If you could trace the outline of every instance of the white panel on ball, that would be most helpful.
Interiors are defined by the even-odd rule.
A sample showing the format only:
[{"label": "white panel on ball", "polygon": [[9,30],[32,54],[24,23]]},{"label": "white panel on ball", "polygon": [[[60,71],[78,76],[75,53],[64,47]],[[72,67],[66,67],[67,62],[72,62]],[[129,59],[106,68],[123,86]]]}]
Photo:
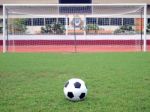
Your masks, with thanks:
[{"label": "white panel on ball", "polygon": [[71,78],[73,79],[68,80],[65,85],[64,88],[64,94],[66,98],[72,101],[79,101],[85,99],[86,95],[87,95],[87,91],[88,91],[84,81],[80,79],[76,78]]}]

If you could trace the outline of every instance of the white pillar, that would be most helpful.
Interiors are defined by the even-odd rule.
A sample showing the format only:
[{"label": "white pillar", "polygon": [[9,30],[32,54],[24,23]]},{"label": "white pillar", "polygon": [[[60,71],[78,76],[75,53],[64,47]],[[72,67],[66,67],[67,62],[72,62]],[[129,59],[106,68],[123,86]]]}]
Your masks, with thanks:
[{"label": "white pillar", "polygon": [[143,51],[146,52],[146,46],[147,48],[146,42],[147,38],[146,40],[147,33],[146,29],[147,31],[147,4],[145,4],[144,9],[144,34],[143,47]]},{"label": "white pillar", "polygon": [[4,4],[3,6],[3,53],[7,52],[6,51],[6,8]]},{"label": "white pillar", "polygon": [[84,19],[83,23],[85,24],[83,24],[84,36],[86,36],[86,15],[84,15]]},{"label": "white pillar", "polygon": [[43,17],[44,21],[44,28],[46,25],[46,20],[45,22],[46,17]]},{"label": "white pillar", "polygon": [[66,37],[68,34],[68,17],[67,15],[65,19],[66,21],[66,26],[65,24],[66,30]]}]

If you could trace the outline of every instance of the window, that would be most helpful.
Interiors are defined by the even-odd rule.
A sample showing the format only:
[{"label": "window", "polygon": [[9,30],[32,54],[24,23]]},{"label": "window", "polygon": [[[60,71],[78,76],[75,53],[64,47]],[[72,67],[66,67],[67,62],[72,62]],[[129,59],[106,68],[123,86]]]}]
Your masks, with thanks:
[{"label": "window", "polygon": [[98,18],[98,25],[109,25],[109,18]]},{"label": "window", "polygon": [[111,18],[110,21],[110,25],[116,25],[114,26],[122,25],[122,18]]},{"label": "window", "polygon": [[3,33],[3,19],[0,19],[0,34]]},{"label": "window", "polygon": [[68,6],[64,7],[66,6],[62,6],[59,8],[59,12],[62,13],[80,13],[78,14],[84,13],[89,14],[87,13],[92,13],[92,7],[90,6],[81,6],[75,7],[77,6],[67,7]]},{"label": "window", "polygon": [[44,24],[44,18],[34,18],[33,21],[33,25],[36,26],[43,26]]},{"label": "window", "polygon": [[72,4],[70,3],[77,4],[81,4],[79,3],[84,4],[84,3],[87,4],[92,3],[92,0],[59,0],[59,3],[62,4]]},{"label": "window", "polygon": [[67,21],[69,26],[69,22],[70,22],[68,17]]},{"label": "window", "polygon": [[[75,7],[77,6],[70,7],[66,7],[64,6],[65,7],[60,7],[59,10],[60,13],[92,13],[92,7],[90,6],[79,6]],[[92,2],[92,0],[59,0],[59,4],[91,4]]]},{"label": "window", "polygon": [[66,19],[64,18],[58,18],[58,22],[62,24],[63,25],[67,24],[66,23]]},{"label": "window", "polygon": [[86,24],[97,24],[97,18],[86,18]]},{"label": "window", "polygon": [[27,18],[26,20],[25,18],[25,25],[30,26],[32,26],[32,19],[31,18]]},{"label": "window", "polygon": [[149,17],[147,23],[149,23],[150,25],[150,19]]},{"label": "window", "polygon": [[57,19],[55,18],[45,18],[45,24],[51,24],[56,23]]},{"label": "window", "polygon": [[0,24],[3,23],[3,19],[0,19]]},{"label": "window", "polygon": [[124,18],[123,21],[123,25],[134,25],[134,18]]}]

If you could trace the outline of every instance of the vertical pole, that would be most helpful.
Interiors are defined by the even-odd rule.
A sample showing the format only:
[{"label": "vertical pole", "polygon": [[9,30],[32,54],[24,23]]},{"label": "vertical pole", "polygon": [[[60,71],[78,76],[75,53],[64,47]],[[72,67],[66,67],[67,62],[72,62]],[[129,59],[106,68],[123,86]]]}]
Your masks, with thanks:
[{"label": "vertical pole", "polygon": [[147,4],[145,4],[144,7],[144,38],[143,45],[144,43],[143,50],[145,53],[146,51],[146,46],[147,48],[146,43],[147,45],[146,41],[147,31],[146,33],[147,25]]},{"label": "vertical pole", "polygon": [[[9,9],[5,8],[6,16],[6,23],[5,21],[6,25],[6,35],[7,35],[5,39],[6,41],[6,51],[8,51],[9,44],[8,37],[8,26],[9,28],[8,23],[8,10]],[[13,42],[14,43],[14,39]],[[12,45],[14,46],[14,44]]]},{"label": "vertical pole", "polygon": [[46,18],[44,16],[43,20],[44,18],[44,28],[46,25],[46,21],[45,20]]},{"label": "vertical pole", "polygon": [[77,52],[77,48],[76,37],[76,30],[75,26],[76,28],[75,23],[75,18],[76,20],[75,15],[73,15],[74,17],[73,16],[74,28],[74,42],[75,54]]},{"label": "vertical pole", "polygon": [[66,37],[68,34],[68,17],[67,15],[65,19],[66,21]]},{"label": "vertical pole", "polygon": [[143,23],[143,19],[142,15],[143,13],[141,9],[141,16],[140,21],[141,19],[141,25],[140,23],[141,27],[140,30],[141,28],[141,38],[140,42],[141,50],[142,52],[143,47],[142,49],[143,45],[142,39],[143,31],[143,27],[142,29]]},{"label": "vertical pole", "polygon": [[84,21],[83,25],[84,24],[83,28],[84,32],[84,36],[86,36],[86,15],[84,15],[84,19],[83,23]]},{"label": "vertical pole", "polygon": [[122,20],[122,25],[121,26],[125,25],[123,23],[123,17]]},{"label": "vertical pole", "polygon": [[6,51],[6,36],[5,38],[6,34],[6,9],[4,4],[3,7],[3,53],[7,52]]},{"label": "vertical pole", "polygon": [[91,8],[92,12],[92,16],[94,13],[94,5],[91,6],[92,10]]}]

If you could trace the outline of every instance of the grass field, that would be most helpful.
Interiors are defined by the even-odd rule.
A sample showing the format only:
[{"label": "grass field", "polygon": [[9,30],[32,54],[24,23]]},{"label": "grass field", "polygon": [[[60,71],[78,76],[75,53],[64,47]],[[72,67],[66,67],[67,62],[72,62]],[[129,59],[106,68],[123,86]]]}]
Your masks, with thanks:
[{"label": "grass field", "polygon": [[[70,53],[66,54],[35,53],[13,53],[11,54],[0,54],[0,112],[150,112],[150,53],[92,53],[94,54],[86,53]],[[79,102],[70,102],[64,98],[63,89],[64,84],[69,78],[77,77],[83,79],[86,83],[88,87],[88,94],[87,98],[83,101]]]}]

